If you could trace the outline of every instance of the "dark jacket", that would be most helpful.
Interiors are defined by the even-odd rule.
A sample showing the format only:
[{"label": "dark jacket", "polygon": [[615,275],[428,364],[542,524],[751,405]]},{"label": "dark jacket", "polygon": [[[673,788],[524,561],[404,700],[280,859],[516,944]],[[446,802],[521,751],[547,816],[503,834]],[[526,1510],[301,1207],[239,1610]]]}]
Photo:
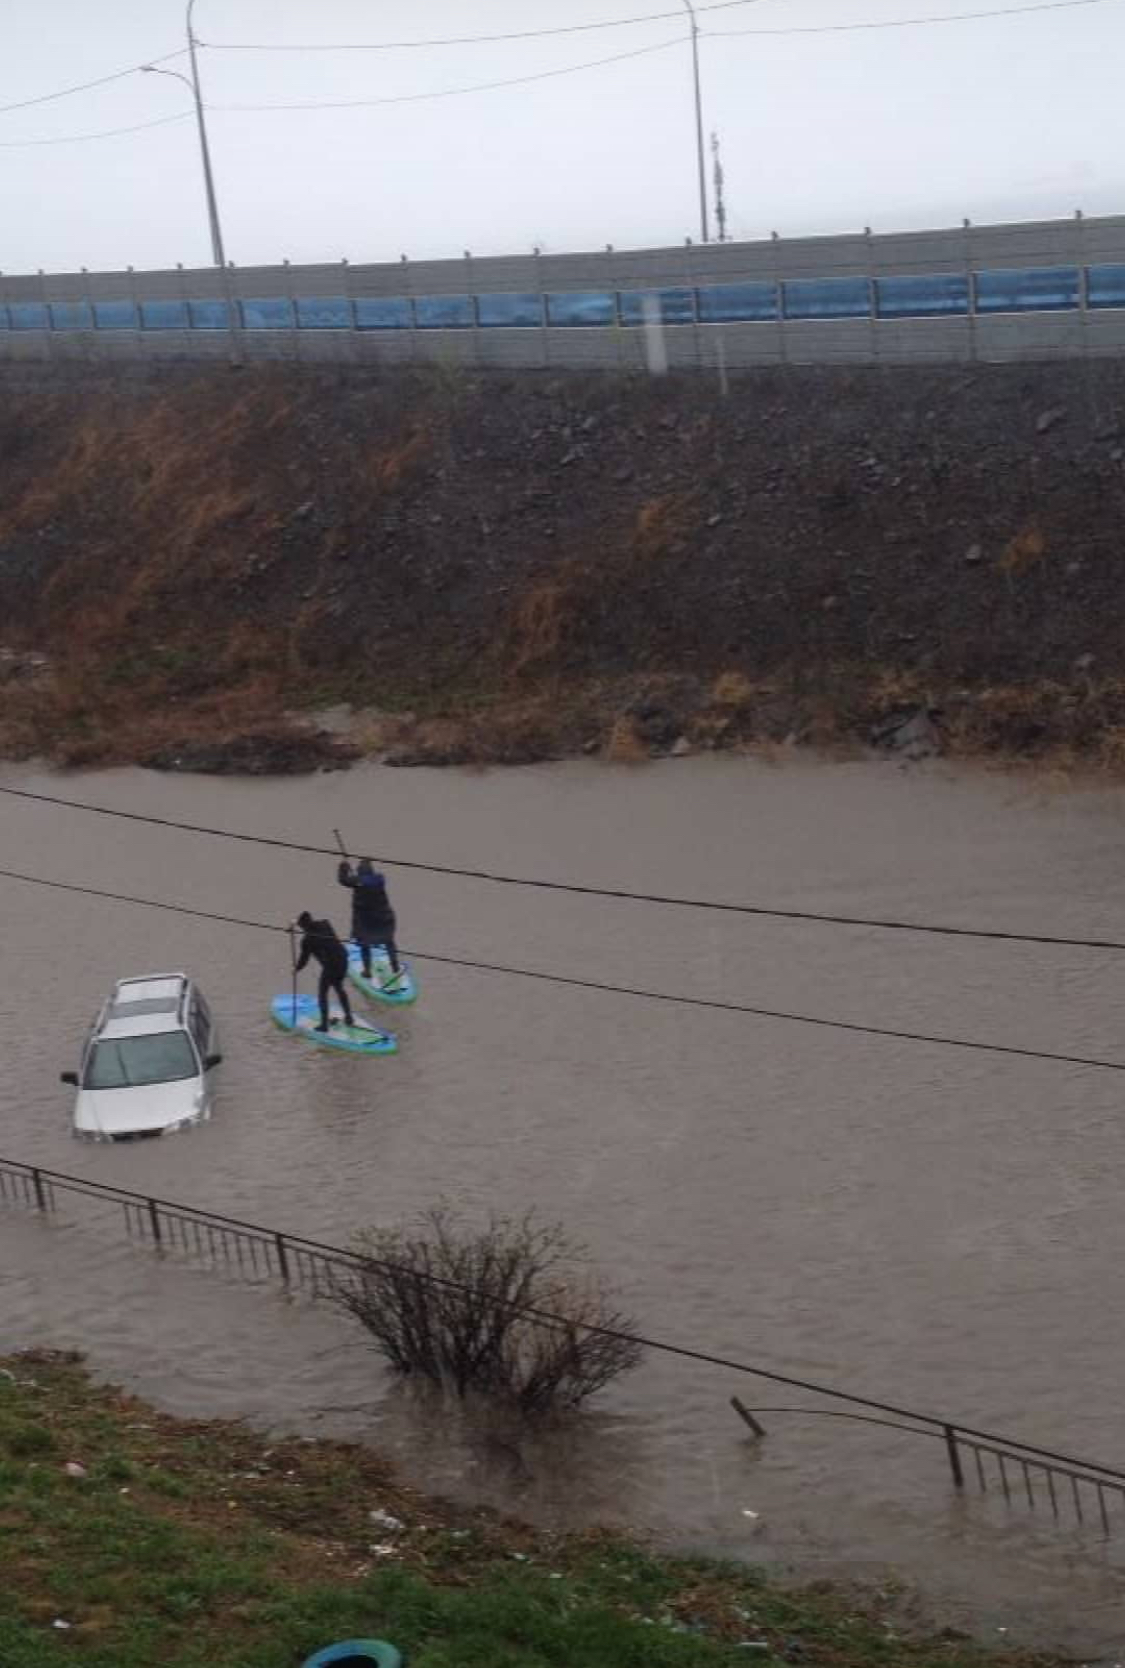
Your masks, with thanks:
[{"label": "dark jacket", "polygon": [[347,969],[347,951],[336,934],[330,922],[326,920],[312,920],[303,934],[299,958],[296,965],[297,972],[303,969],[312,956],[326,971],[339,972]]},{"label": "dark jacket", "polygon": [[387,893],[385,877],[376,871],[368,875],[353,874],[349,862],[341,861],[338,871],[338,882],[352,892],[352,936],[358,940],[384,933],[393,933],[396,921]]}]

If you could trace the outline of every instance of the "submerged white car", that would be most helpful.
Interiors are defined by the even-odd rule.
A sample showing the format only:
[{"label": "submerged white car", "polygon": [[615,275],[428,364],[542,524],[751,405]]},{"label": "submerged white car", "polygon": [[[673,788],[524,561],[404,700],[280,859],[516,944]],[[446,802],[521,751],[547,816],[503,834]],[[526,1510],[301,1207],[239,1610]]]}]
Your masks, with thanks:
[{"label": "submerged white car", "polygon": [[119,981],[91,1027],[84,1046],[80,1071],[61,1073],[61,1080],[77,1088],[74,1116],[74,1134],[94,1139],[122,1140],[161,1135],[198,1124],[211,1116],[214,1069],[221,1063],[214,1023],[202,992],[183,972],[144,976]]}]

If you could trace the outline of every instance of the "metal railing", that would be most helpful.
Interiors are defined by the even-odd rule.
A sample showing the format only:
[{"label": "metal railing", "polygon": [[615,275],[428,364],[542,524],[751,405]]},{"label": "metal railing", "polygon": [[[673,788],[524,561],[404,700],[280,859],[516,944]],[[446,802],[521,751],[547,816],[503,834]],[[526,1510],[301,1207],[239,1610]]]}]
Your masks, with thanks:
[{"label": "metal railing", "polygon": [[[1038,1509],[1045,1485],[1047,1500],[1055,1522],[1071,1511],[1078,1525],[1086,1523],[1086,1509],[1096,1505],[1104,1535],[1108,1536],[1114,1526],[1107,1500],[1125,1511],[1125,1487],[1110,1473],[1101,1475],[1040,1459],[1033,1450],[1021,1452],[958,1436],[958,1458],[963,1448],[973,1455],[977,1483],[982,1494],[990,1492],[989,1469],[984,1462],[986,1456],[995,1461],[995,1476],[1006,1503],[1012,1504],[1015,1493],[1032,1510]],[[1014,1469],[1015,1478],[1008,1476],[1009,1465]],[[1040,1494],[1034,1487],[1039,1482]]]},{"label": "metal railing", "polygon": [[[968,1456],[979,1494],[1001,1493],[1007,1506],[1024,1502],[1032,1512],[1047,1504],[1056,1523],[1070,1515],[1078,1526],[1084,1526],[1095,1505],[1105,1536],[1116,1526],[1110,1514],[1111,1505],[1119,1508],[1120,1523],[1125,1524],[1125,1480],[1117,1470],[1087,1462],[1071,1461],[1017,1441],[994,1438],[987,1440],[956,1424],[927,1419],[925,1415],[911,1414],[917,1425],[848,1411],[790,1407],[746,1407],[738,1397],[731,1397],[731,1404],[757,1441],[766,1436],[760,1417],[780,1414],[852,1420],[943,1441],[954,1486],[962,1494],[965,1490]],[[830,1392],[841,1400],[849,1399],[843,1393]]]},{"label": "metal railing", "polygon": [[[970,1492],[967,1471],[980,1495],[1001,1495],[1006,1505],[1049,1510],[1055,1522],[1071,1517],[1078,1526],[1099,1522],[1104,1536],[1125,1523],[1125,1471],[974,1428],[955,1421],[677,1346],[640,1336],[640,1345],[726,1368],[815,1394],[848,1406],[834,1409],[799,1407],[748,1408],[735,1396],[732,1404],[757,1441],[766,1435],[758,1415],[789,1415],[849,1419],[943,1442],[952,1483],[960,1495]],[[120,1206],[127,1234],[167,1254],[181,1255],[256,1283],[272,1283],[315,1300],[332,1295],[335,1273],[361,1271],[369,1262],[362,1254],[192,1206],[0,1158],[0,1200],[47,1215],[57,1210],[57,1194],[64,1193]],[[531,1311],[531,1317],[549,1325],[550,1318]]]},{"label": "metal railing", "polygon": [[53,1187],[43,1172],[36,1168],[0,1164],[0,1200],[35,1205],[40,1211],[53,1210],[55,1206]]},{"label": "metal railing", "polygon": [[331,1286],[329,1268],[355,1269],[364,1261],[356,1253],[231,1218],[215,1212],[12,1161],[0,1160],[0,1201],[28,1206],[46,1214],[57,1210],[56,1193],[62,1192],[121,1206],[127,1235],[144,1241],[167,1253],[178,1253],[257,1282],[278,1281],[287,1288],[316,1298],[326,1296]]}]

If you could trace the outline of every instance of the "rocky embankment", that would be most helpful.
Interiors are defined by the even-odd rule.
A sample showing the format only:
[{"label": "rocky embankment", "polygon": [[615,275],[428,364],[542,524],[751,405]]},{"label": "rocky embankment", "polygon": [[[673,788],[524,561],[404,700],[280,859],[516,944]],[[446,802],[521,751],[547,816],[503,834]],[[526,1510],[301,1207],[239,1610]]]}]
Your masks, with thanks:
[{"label": "rocky embankment", "polygon": [[1109,361],[1000,367],[766,370],[732,382],[728,397],[705,377],[472,376],[451,368],[364,373],[301,369],[8,372],[0,382],[0,753],[73,764],[133,760],[168,769],[304,770],[373,753],[391,762],[519,762],[586,752],[621,758],[760,743],[873,743],[910,751],[1068,756],[1115,767],[1125,758],[1125,577],[1121,527],[1125,490],[1125,368]]}]

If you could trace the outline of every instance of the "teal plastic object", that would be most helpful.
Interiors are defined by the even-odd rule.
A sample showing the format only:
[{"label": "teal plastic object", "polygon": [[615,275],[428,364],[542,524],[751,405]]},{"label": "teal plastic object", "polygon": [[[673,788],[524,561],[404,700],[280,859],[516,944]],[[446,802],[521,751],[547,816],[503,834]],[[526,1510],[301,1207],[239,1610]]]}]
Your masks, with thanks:
[{"label": "teal plastic object", "polygon": [[329,1646],[306,1660],[302,1668],[371,1668],[372,1663],[379,1668],[405,1668],[405,1659],[395,1647],[383,1641],[353,1639]]}]

